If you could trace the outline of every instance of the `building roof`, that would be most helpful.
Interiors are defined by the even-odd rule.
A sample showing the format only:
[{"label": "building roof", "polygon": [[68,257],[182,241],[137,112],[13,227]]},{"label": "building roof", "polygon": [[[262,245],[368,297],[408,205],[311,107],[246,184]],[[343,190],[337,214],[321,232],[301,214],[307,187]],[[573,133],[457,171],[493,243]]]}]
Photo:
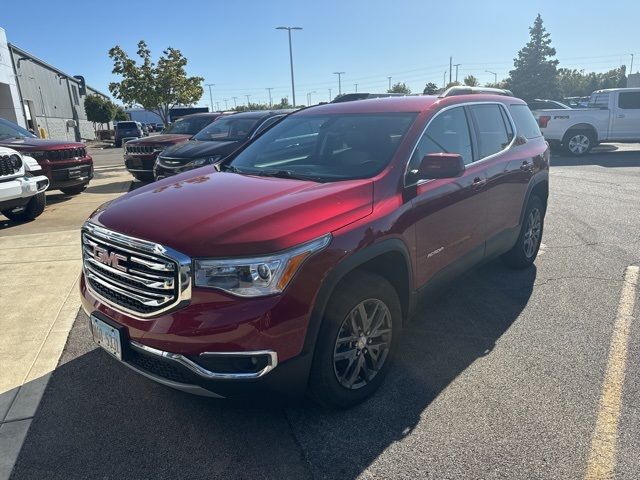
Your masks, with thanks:
[{"label": "building roof", "polygon": [[[9,49],[24,57],[26,57],[35,62],[46,68],[55,72],[59,75],[66,78],[75,83],[79,85],[80,81],[72,75],[66,73],[51,65],[27,51],[22,49],[11,43],[8,43]],[[89,89],[105,97],[109,98],[110,96],[86,84],[87,89]]]}]

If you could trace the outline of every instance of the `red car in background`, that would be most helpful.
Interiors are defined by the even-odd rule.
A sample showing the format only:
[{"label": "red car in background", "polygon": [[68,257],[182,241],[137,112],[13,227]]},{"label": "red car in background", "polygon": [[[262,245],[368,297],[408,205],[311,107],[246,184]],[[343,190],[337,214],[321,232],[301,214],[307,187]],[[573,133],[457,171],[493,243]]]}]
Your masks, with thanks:
[{"label": "red car in background", "polygon": [[223,114],[219,112],[187,115],[176,120],[160,134],[130,141],[125,144],[125,165],[127,169],[136,179],[146,182],[154,181],[154,167],[156,159],[159,153],[166,148],[186,141]]},{"label": "red car in background", "polygon": [[47,139],[41,139],[27,130],[9,121],[0,118],[0,145],[14,149],[37,160],[50,183],[49,190],[59,190],[68,195],[76,195],[85,190],[93,176],[93,158],[87,154],[86,145],[82,143]]},{"label": "red car in background", "polygon": [[308,392],[322,404],[348,408],[373,394],[390,370],[402,326],[414,313],[419,295],[478,264],[500,257],[514,269],[532,266],[541,243],[548,195],[549,148],[525,102],[512,96],[478,93],[470,89],[440,96],[406,96],[327,104],[294,112],[218,164],[187,171],[136,190],[97,210],[84,225],[82,236],[84,268],[80,283],[83,306],[90,318],[94,340],[116,358],[148,378],[180,390],[211,396],[255,395],[255,389],[292,393]]}]

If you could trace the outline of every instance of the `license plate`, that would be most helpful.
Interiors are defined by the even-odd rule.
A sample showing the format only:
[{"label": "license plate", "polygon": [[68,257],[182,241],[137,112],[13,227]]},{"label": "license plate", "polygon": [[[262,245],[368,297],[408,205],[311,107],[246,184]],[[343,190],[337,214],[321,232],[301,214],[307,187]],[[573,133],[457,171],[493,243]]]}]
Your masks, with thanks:
[{"label": "license plate", "polygon": [[82,175],[82,171],[81,168],[76,168],[74,169],[69,169],[68,172],[68,178],[71,179],[78,178]]},{"label": "license plate", "polygon": [[122,361],[122,349],[120,331],[105,322],[94,316],[91,316],[90,320],[93,339],[97,344],[109,353]]}]

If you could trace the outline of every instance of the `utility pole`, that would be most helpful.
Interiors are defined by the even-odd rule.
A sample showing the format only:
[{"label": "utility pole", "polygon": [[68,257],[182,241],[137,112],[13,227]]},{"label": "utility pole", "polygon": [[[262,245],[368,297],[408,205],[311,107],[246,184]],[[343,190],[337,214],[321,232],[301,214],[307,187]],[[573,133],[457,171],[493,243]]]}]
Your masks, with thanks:
[{"label": "utility pole", "polygon": [[458,82],[458,67],[462,64],[454,64],[455,68],[455,81]]},{"label": "utility pole", "polygon": [[334,72],[335,75],[339,75],[338,76],[339,95],[341,95],[341,75],[345,74],[345,72]]},{"label": "utility pole", "polygon": [[290,59],[291,85],[292,91],[292,97],[293,105],[295,108],[296,102],[295,95],[294,76],[294,72],[292,51],[291,30],[302,30],[302,27],[289,27],[281,26],[275,28],[278,30],[287,30],[288,32],[289,47]]},{"label": "utility pole", "polygon": [[236,96],[232,97],[232,98],[234,102],[234,108],[237,108],[237,98],[239,97],[235,97]]},{"label": "utility pole", "polygon": [[446,86],[446,73],[447,73],[445,69],[443,76],[443,88],[447,87]]},{"label": "utility pole", "polygon": [[228,110],[228,99],[224,99],[225,107],[225,111]]},{"label": "utility pole", "polygon": [[219,104],[219,102],[216,102],[216,111],[220,111]]},{"label": "utility pole", "polygon": [[388,89],[391,90],[391,81],[392,77],[390,76],[386,77],[388,78]]},{"label": "utility pole", "polygon": [[450,56],[449,73],[449,83],[453,82],[452,81],[452,56]]},{"label": "utility pole", "polygon": [[635,54],[631,53],[631,61],[629,75],[632,74],[633,74],[633,69],[634,55]]},{"label": "utility pole", "polygon": [[359,92],[358,91],[358,84],[356,84],[358,83],[354,84],[355,89],[355,93]]},{"label": "utility pole", "polygon": [[489,73],[494,75],[494,84],[497,84],[497,73],[487,70],[484,71],[487,73]]},{"label": "utility pole", "polygon": [[212,86],[215,86],[215,84],[211,83],[207,84],[204,85],[209,87],[210,99],[211,110],[213,111],[213,106],[214,106],[212,98]]},{"label": "utility pole", "polygon": [[330,88],[328,89],[329,93],[329,102],[333,101],[332,100],[332,89]]},{"label": "utility pole", "polygon": [[245,96],[247,99],[247,106],[249,109],[250,104],[250,100],[249,100],[251,95],[249,94],[245,95]]},{"label": "utility pole", "polygon": [[268,91],[269,97],[269,105],[271,108],[272,104],[272,96],[271,92],[273,89],[273,87],[267,87],[266,90]]},{"label": "utility pole", "polygon": [[316,91],[312,91],[307,93],[307,106],[310,106],[311,104],[311,95],[315,93],[316,93]]}]

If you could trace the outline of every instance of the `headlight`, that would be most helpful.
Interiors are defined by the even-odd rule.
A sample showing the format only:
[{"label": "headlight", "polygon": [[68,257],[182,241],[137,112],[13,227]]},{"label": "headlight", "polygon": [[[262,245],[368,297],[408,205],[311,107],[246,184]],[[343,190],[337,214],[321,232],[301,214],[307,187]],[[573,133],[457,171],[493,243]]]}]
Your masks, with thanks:
[{"label": "headlight", "polygon": [[211,164],[215,163],[224,157],[221,155],[216,155],[214,156],[199,158],[194,160],[189,163],[190,166],[197,167]]},{"label": "headlight", "polygon": [[38,161],[45,160],[46,158],[46,152],[44,151],[33,151],[31,152],[27,152],[27,154],[33,158]]},{"label": "headlight", "polygon": [[11,154],[10,157],[9,156],[12,167],[17,170],[21,168],[23,163],[21,157],[17,154]]},{"label": "headlight", "polygon": [[332,236],[328,234],[321,237],[277,254],[261,257],[238,259],[204,259],[195,261],[195,285],[201,287],[216,288],[243,297],[256,297],[280,293],[284,290],[299,268],[308,257],[327,246]]}]

